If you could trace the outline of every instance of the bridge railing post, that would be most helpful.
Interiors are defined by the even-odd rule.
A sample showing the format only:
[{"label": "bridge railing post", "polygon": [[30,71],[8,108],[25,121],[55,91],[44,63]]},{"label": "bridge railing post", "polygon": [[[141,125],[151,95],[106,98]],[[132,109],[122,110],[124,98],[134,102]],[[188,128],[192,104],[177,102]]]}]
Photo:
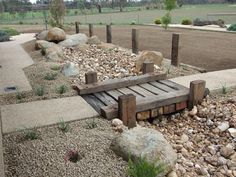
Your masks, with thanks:
[{"label": "bridge railing post", "polygon": [[89,73],[85,73],[85,83],[88,84],[92,84],[97,82],[97,72],[87,72]]}]

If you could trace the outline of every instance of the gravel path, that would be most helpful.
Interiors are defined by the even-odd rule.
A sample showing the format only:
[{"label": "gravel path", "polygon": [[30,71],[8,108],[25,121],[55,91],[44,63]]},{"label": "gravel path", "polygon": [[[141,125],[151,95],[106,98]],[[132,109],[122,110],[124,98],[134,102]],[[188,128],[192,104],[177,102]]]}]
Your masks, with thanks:
[{"label": "gravel path", "polygon": [[[102,177],[106,176],[113,177],[125,177],[126,173],[127,163],[113,153],[109,148],[110,142],[114,138],[115,134],[112,129],[109,121],[103,120],[105,119],[96,118],[97,128],[91,129],[87,129],[88,123],[93,120],[84,120],[70,123],[69,126],[70,127],[69,132],[65,133],[58,129],[58,125],[36,129],[40,136],[38,140],[25,140],[24,136],[24,132],[17,132],[13,134],[4,135],[3,144],[5,148],[4,156],[6,173],[6,177],[10,177],[14,176],[21,177],[40,177],[44,176],[57,177]],[[82,157],[77,163],[67,162],[64,159],[69,149],[77,150]]]}]

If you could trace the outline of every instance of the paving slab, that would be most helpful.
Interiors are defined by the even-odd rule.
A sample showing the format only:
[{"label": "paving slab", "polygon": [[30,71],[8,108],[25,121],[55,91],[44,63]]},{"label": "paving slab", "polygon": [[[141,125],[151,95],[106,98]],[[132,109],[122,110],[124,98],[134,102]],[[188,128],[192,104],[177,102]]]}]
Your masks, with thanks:
[{"label": "paving slab", "polygon": [[69,97],[57,99],[38,101],[19,104],[5,105],[1,107],[2,127],[3,134],[12,132],[20,130],[27,128],[31,128],[55,124],[59,122],[61,118],[66,122],[98,116],[98,114],[83,98],[79,96]]},{"label": "paving slab", "polygon": [[24,50],[21,46],[21,44],[27,41],[32,40],[33,40],[34,33],[31,33],[27,34],[23,34],[12,37],[12,41],[4,42],[0,43],[0,55],[1,53],[0,60],[0,94],[5,94],[10,93],[3,90],[5,89],[3,88],[16,86],[17,87],[19,92],[24,91],[28,91],[32,90],[32,88],[27,78],[24,73],[23,68],[24,68],[33,64],[33,60],[31,58]]},{"label": "paving slab", "polygon": [[211,91],[222,89],[222,86],[231,87],[235,87],[236,85],[236,69],[227,69],[229,70],[224,70],[211,72],[198,74],[174,78],[170,80],[182,85],[188,87],[190,86],[190,82],[194,80],[205,80],[206,82],[206,87]]}]

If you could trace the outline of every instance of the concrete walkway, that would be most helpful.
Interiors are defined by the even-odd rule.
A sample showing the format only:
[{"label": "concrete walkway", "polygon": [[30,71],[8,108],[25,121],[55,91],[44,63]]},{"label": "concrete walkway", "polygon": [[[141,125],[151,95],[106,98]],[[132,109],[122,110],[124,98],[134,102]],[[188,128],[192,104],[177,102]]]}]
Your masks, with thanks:
[{"label": "concrete walkway", "polygon": [[31,102],[27,103],[7,105],[1,107],[2,126],[2,130],[3,134],[8,133],[27,128],[32,128],[42,126],[55,124],[59,122],[62,117],[65,122],[98,116],[98,114],[80,95],[75,97],[69,97],[57,99],[48,100]]},{"label": "concrete walkway", "polygon": [[231,87],[235,87],[236,85],[236,69],[227,69],[229,70],[224,70],[212,72],[198,74],[194,75],[179,77],[171,79],[169,79],[177,83],[185,86],[188,87],[190,86],[190,82],[194,80],[205,80],[206,82],[206,87],[211,91],[222,89],[222,86]]},{"label": "concrete walkway", "polygon": [[29,33],[31,34],[23,34],[12,37],[12,41],[6,42],[1,42],[0,45],[0,94],[5,94],[10,92],[5,92],[4,88],[9,87],[15,86],[17,87],[19,92],[24,91],[28,91],[32,90],[32,89],[23,71],[23,67],[24,68],[32,64],[33,64],[33,60],[31,58],[24,50],[21,46],[20,44],[33,39],[34,33]]}]

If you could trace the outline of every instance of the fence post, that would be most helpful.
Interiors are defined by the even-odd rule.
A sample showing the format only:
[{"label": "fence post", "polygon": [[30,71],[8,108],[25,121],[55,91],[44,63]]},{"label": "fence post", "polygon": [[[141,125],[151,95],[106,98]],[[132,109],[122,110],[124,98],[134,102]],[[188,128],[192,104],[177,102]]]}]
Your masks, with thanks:
[{"label": "fence post", "polygon": [[178,67],[180,63],[180,61],[178,57],[179,43],[179,34],[174,33],[173,35],[172,33],[172,43],[171,58],[171,64]]},{"label": "fence post", "polygon": [[107,39],[107,43],[112,43],[112,36],[111,29],[111,25],[106,25],[106,33]]},{"label": "fence post", "polygon": [[75,22],[76,34],[80,33],[79,32],[79,26],[78,22]]},{"label": "fence post", "polygon": [[89,73],[85,73],[85,83],[88,84],[92,84],[97,82],[97,73],[95,72],[87,72]]},{"label": "fence post", "polygon": [[139,41],[138,43],[138,41],[139,33],[137,29],[132,29],[132,52],[136,54],[138,54]]},{"label": "fence post", "polygon": [[93,24],[89,24],[89,37],[92,37],[94,33],[93,32]]},{"label": "fence post", "polygon": [[154,72],[154,63],[150,62],[144,62],[142,68],[142,72],[143,74],[152,73]]},{"label": "fence post", "polygon": [[188,108],[191,109],[196,105],[202,101],[204,97],[205,88],[206,84],[206,81],[202,80],[195,80],[190,83],[190,88],[189,99]]},{"label": "fence post", "polygon": [[118,107],[119,117],[123,122],[123,123],[126,127],[127,125],[129,129],[135,127],[136,125],[136,98],[133,94],[129,94],[127,95],[123,95],[118,97]]}]

